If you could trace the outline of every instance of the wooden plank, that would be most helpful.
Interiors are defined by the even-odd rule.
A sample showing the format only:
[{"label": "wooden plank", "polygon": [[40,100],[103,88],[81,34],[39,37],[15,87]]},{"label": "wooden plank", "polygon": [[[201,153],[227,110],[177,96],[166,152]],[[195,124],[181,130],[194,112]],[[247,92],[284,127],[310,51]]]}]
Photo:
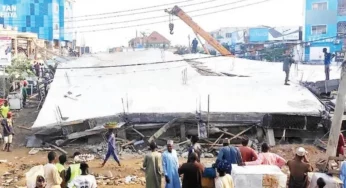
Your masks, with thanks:
[{"label": "wooden plank", "polygon": [[66,155],[68,154],[68,152],[59,147],[52,144],[50,144],[48,143],[49,146],[54,148]]},{"label": "wooden plank", "polygon": [[249,130],[255,126],[255,125],[252,126],[242,131],[230,139],[228,140],[230,141],[237,138]]}]

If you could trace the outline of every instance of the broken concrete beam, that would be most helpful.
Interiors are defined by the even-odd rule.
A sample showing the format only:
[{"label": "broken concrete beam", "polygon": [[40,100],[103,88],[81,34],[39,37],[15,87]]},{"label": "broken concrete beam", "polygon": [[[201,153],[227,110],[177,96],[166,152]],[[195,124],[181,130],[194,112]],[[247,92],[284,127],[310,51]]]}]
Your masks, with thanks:
[{"label": "broken concrete beam", "polygon": [[66,155],[68,154],[68,152],[59,147],[52,144],[50,144],[48,143],[49,146],[54,148]]},{"label": "broken concrete beam", "polygon": [[167,123],[162,127],[153,135],[148,139],[149,144],[150,143],[161,136],[164,133],[170,128],[179,120],[181,119],[179,118],[175,118],[173,119]]},{"label": "broken concrete beam", "polygon": [[266,132],[267,142],[269,146],[275,146],[275,142],[274,131],[273,129],[267,129]]}]

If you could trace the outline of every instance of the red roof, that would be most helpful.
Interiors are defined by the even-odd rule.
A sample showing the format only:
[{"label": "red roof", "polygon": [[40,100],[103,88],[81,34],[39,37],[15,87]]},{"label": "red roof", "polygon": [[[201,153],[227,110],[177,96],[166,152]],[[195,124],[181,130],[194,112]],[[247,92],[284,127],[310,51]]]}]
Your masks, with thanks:
[{"label": "red roof", "polygon": [[169,40],[157,32],[155,31],[153,32],[147,37],[137,37],[130,40],[129,43],[140,43],[141,39],[143,43],[158,44],[163,44],[161,43],[168,44],[171,42]]}]

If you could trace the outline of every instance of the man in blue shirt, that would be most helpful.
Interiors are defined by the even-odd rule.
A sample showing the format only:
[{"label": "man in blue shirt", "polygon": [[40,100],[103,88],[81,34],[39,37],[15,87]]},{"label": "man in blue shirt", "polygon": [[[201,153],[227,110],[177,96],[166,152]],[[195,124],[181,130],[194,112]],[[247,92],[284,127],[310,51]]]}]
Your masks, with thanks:
[{"label": "man in blue shirt", "polygon": [[329,80],[330,67],[331,61],[335,56],[336,55],[327,52],[327,48],[323,48],[324,58],[325,72],[326,80]]},{"label": "man in blue shirt", "polygon": [[[214,166],[215,167],[222,161],[227,161],[229,165],[230,164],[235,164],[242,165],[242,158],[239,149],[235,147],[230,145],[230,141],[228,139],[224,139],[223,142],[223,146],[220,150],[215,163]],[[232,167],[231,169],[230,167],[226,173],[231,174]]]}]

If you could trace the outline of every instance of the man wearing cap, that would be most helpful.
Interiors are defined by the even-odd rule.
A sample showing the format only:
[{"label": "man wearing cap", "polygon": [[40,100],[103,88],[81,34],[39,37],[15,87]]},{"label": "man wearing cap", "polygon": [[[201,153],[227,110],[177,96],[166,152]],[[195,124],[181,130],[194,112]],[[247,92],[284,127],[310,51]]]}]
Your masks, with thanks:
[{"label": "man wearing cap", "polygon": [[179,164],[177,155],[176,150],[173,149],[173,142],[171,139],[167,144],[167,149],[162,155],[162,164],[166,182],[165,188],[179,188],[181,187],[180,182],[178,170]]},{"label": "man wearing cap", "polygon": [[312,167],[309,163],[306,156],[307,152],[306,151],[303,147],[298,147],[300,148],[297,148],[295,157],[287,162],[287,166],[289,167],[290,173],[289,183],[288,188],[306,188],[308,185],[308,175],[307,177],[308,172],[312,172]]},{"label": "man wearing cap", "polygon": [[13,134],[13,129],[12,124],[13,126],[12,113],[10,112],[7,113],[7,118],[3,119],[2,119],[1,123],[3,127],[3,131],[4,141],[5,142],[3,150],[4,151],[10,152],[10,145],[11,145],[14,133]]},{"label": "man wearing cap", "polygon": [[[216,162],[214,166],[217,166],[219,162],[226,160],[229,164],[236,164],[241,165],[242,163],[242,158],[239,149],[235,147],[230,145],[230,143],[229,139],[224,139],[223,142],[223,146],[220,150],[218,155],[217,158]],[[228,172],[225,173],[231,174],[231,169],[232,171],[231,167]]]}]

